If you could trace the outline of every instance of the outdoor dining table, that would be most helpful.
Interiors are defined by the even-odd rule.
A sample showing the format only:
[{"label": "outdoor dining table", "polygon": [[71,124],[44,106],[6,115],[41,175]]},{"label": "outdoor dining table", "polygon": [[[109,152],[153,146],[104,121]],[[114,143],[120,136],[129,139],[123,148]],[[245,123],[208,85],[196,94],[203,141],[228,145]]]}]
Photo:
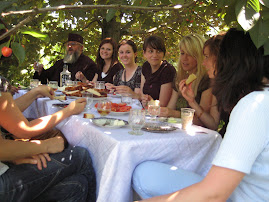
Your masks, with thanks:
[{"label": "outdoor dining table", "polygon": [[[133,197],[132,184],[132,174],[136,166],[145,161],[155,161],[167,163],[187,170],[193,171],[205,177],[211,166],[211,162],[217,151],[221,142],[222,138],[217,132],[198,126],[193,125],[190,131],[185,131],[178,128],[177,130],[164,133],[156,133],[144,131],[142,136],[135,136],[128,133],[131,129],[128,125],[120,128],[113,128],[99,127],[93,124],[91,119],[84,119],[83,113],[71,116],[57,125],[57,128],[61,130],[71,145],[87,148],[91,156],[96,174],[97,186],[97,202],[108,202],[112,201],[123,202],[127,202],[132,201]],[[51,100],[48,98],[38,98],[24,111],[24,115],[28,118],[36,118],[41,116],[48,115],[60,110],[58,107],[54,107],[53,104],[62,102],[55,100]],[[128,121],[128,114],[119,116],[111,115],[106,116]],[[139,100],[133,100],[132,108],[141,108]],[[101,117],[93,106],[91,113],[97,117]],[[13,97],[15,98],[22,95],[26,91],[21,91]],[[109,98],[113,102],[120,102],[119,98]],[[70,99],[65,102],[70,102]]]}]

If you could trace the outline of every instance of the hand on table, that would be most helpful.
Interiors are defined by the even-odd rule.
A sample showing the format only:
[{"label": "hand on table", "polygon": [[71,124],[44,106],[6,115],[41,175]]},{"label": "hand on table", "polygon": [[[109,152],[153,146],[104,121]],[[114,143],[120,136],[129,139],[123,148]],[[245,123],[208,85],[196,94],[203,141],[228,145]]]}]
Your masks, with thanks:
[{"label": "hand on table", "polygon": [[110,91],[114,91],[115,90],[115,86],[113,84],[109,83],[105,83],[106,88]]},{"label": "hand on table", "polygon": [[70,103],[67,107],[67,109],[71,111],[72,115],[78,114],[82,112],[84,110],[86,103],[86,99],[84,98],[80,98]]},{"label": "hand on table", "polygon": [[124,94],[127,93],[133,95],[134,91],[129,87],[124,85],[119,85],[121,86],[115,86],[115,89],[116,93],[120,94]]},{"label": "hand on table", "polygon": [[54,90],[50,87],[46,85],[41,85],[31,90],[30,93],[31,91],[35,93],[36,93],[36,97],[38,98],[43,97],[50,97],[48,98],[53,99],[54,94]]}]

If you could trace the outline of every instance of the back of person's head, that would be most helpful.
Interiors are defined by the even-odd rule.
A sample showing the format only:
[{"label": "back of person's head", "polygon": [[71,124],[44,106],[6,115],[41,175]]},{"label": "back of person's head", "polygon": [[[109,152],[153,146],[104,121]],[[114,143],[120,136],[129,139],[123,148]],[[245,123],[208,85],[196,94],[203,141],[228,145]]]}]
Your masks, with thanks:
[{"label": "back of person's head", "polygon": [[225,35],[223,39],[221,44],[217,61],[217,74],[215,80],[215,84],[213,87],[213,93],[216,97],[218,101],[219,106],[226,111],[231,111],[238,101],[244,96],[255,90],[261,90],[263,86],[262,79],[264,75],[263,58],[263,48],[257,49],[252,41],[248,32],[241,31],[231,28]]},{"label": "back of person's head", "polygon": [[[179,44],[179,48],[189,55],[196,59],[197,63],[197,69],[196,74],[197,78],[192,84],[192,88],[196,96],[199,84],[201,80],[204,76],[206,73],[205,69],[202,64],[203,62],[203,47],[205,42],[205,38],[202,36],[198,34],[190,34],[188,35],[183,37]],[[178,73],[176,82],[176,86],[178,86],[178,82],[188,77],[188,72],[184,71],[184,69],[183,69],[179,57],[178,66]]]},{"label": "back of person's head", "polygon": [[117,60],[118,62],[118,46],[116,41],[112,38],[104,38],[101,42],[99,46],[97,54],[96,61],[98,68],[101,68],[99,69],[103,70],[103,65],[104,67],[105,61],[101,58],[100,54],[100,50],[103,45],[108,43],[112,45],[113,50],[112,54],[111,63],[110,67],[112,67]]},{"label": "back of person's head", "polygon": [[143,51],[145,52],[147,48],[150,48],[158,50],[164,53],[165,56],[166,50],[165,46],[164,41],[161,37],[157,36],[150,36],[146,38],[143,45]]}]

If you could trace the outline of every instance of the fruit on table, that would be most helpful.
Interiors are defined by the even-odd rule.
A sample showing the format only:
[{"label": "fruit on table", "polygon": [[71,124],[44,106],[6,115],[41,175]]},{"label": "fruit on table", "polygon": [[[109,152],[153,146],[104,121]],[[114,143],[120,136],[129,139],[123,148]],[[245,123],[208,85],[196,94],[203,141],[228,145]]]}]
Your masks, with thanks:
[{"label": "fruit on table", "polygon": [[4,46],[1,51],[3,56],[6,57],[7,57],[11,56],[12,52],[12,49],[8,47]]}]

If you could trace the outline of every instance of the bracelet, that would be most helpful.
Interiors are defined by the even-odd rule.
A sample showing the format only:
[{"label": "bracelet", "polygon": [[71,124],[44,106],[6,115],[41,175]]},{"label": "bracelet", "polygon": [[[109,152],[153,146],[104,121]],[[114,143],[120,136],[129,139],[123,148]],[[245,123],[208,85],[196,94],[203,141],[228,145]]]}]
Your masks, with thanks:
[{"label": "bracelet", "polygon": [[203,108],[201,112],[197,117],[199,120],[201,116],[202,116],[204,112]]}]

